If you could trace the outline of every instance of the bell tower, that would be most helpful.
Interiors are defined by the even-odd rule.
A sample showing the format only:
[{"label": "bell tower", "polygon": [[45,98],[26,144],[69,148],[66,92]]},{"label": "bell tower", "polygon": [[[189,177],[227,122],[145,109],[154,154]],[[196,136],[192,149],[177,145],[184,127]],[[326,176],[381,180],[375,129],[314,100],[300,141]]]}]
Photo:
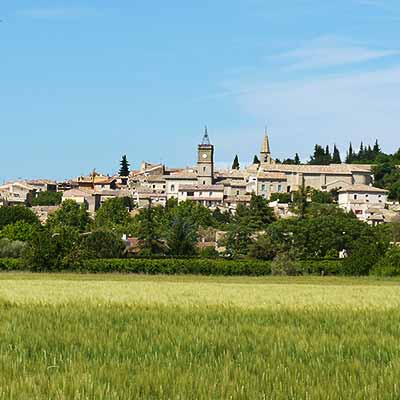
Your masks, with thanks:
[{"label": "bell tower", "polygon": [[275,164],[275,161],[272,159],[271,154],[269,139],[267,128],[265,128],[264,140],[263,141],[262,148],[260,154],[260,158],[261,166],[271,164]]},{"label": "bell tower", "polygon": [[202,143],[198,145],[198,154],[197,169],[198,185],[213,185],[214,169],[214,146],[210,142],[208,134],[207,127],[205,127],[205,132],[202,141]]}]

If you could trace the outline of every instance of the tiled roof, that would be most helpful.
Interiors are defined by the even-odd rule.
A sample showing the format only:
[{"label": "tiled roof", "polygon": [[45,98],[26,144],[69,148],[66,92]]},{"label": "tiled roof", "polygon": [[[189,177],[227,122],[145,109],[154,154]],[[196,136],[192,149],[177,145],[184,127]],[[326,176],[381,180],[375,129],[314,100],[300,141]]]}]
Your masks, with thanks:
[{"label": "tiled roof", "polygon": [[257,175],[258,180],[259,179],[272,180],[287,180],[287,174],[280,172],[259,172]]},{"label": "tiled roof", "polygon": [[290,173],[298,173],[331,174],[335,175],[350,174],[354,172],[371,173],[371,165],[344,164],[317,165],[300,165],[278,164],[270,164],[264,166],[263,169],[265,171],[276,171]]},{"label": "tiled roof", "polygon": [[225,190],[224,189],[223,185],[180,185],[179,190],[179,192],[185,192],[190,191],[194,192],[209,191],[219,191],[223,192]]},{"label": "tiled roof", "polygon": [[352,185],[346,188],[343,188],[338,191],[339,193],[354,192],[362,192],[381,193],[388,193],[388,191],[384,189],[378,188],[371,186],[359,184],[355,184],[357,185]]},{"label": "tiled roof", "polygon": [[168,180],[196,180],[197,178],[197,174],[193,173],[176,173],[169,175],[165,176],[165,179]]}]

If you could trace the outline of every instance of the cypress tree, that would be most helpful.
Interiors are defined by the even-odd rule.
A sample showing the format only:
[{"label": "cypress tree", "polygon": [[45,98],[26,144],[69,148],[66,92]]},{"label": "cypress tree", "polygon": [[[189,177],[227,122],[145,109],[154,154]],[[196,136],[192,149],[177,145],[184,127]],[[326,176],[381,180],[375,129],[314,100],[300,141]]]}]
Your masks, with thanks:
[{"label": "cypress tree", "polygon": [[122,177],[128,177],[129,175],[129,167],[130,165],[127,159],[127,156],[125,155],[124,154],[120,163],[120,168],[119,175]]},{"label": "cypress tree", "polygon": [[376,140],[373,148],[373,152],[375,156],[379,155],[381,152],[381,151],[377,138]]},{"label": "cypress tree", "polygon": [[239,162],[238,155],[236,155],[233,162],[232,167],[233,170],[239,170],[240,166]]},{"label": "cypress tree", "polygon": [[260,164],[260,161],[257,155],[255,155],[253,160],[253,164]]},{"label": "cypress tree", "polygon": [[298,153],[295,154],[294,163],[296,165],[300,165],[301,161],[300,162],[300,158],[298,154]]},{"label": "cypress tree", "polygon": [[333,155],[332,158],[332,162],[335,164],[341,164],[341,160],[340,153],[336,145],[334,145]]}]

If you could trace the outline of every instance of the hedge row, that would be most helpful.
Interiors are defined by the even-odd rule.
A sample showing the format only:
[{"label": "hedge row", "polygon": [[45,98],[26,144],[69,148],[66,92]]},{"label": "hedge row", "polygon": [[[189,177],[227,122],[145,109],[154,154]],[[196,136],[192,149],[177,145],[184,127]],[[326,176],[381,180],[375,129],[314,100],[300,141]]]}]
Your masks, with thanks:
[{"label": "hedge row", "polygon": [[[114,272],[121,273],[162,274],[168,275],[181,274],[206,275],[239,276],[262,276],[271,274],[271,262],[267,261],[247,260],[194,259],[94,259],[80,261],[78,264],[64,270],[75,272],[90,273],[110,273]],[[320,275],[322,271],[327,275],[340,274],[340,261],[330,260],[323,260],[319,261],[302,261],[301,264],[303,273],[308,274],[316,274]],[[22,261],[13,259],[0,259],[0,270],[4,271],[27,270]]]}]

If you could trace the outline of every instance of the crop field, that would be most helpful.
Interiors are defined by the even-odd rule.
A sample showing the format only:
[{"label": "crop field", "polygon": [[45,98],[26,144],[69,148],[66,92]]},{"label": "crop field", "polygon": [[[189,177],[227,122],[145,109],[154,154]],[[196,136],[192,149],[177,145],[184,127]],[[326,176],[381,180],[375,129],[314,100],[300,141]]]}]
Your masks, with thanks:
[{"label": "crop field", "polygon": [[400,282],[371,279],[302,277],[298,278],[230,278],[54,274],[0,274],[0,399],[283,399],[400,399]]}]

